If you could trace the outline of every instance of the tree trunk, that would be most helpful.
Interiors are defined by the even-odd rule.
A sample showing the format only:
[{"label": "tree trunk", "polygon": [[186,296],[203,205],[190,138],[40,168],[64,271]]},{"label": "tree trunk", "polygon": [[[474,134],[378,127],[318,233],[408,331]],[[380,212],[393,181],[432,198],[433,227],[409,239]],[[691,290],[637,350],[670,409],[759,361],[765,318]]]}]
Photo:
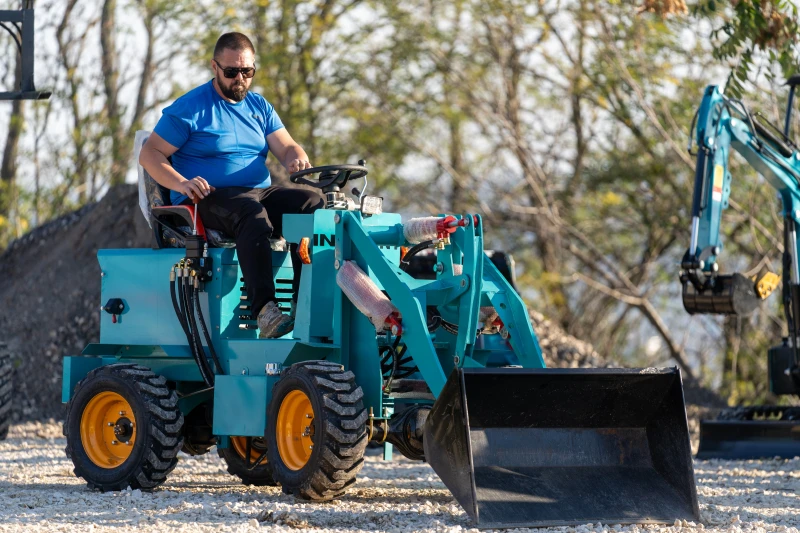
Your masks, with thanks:
[{"label": "tree trunk", "polygon": [[124,131],[122,127],[118,97],[119,90],[118,83],[119,74],[118,57],[115,40],[115,20],[116,0],[105,0],[102,9],[100,31],[101,57],[101,64],[106,101],[105,106],[110,136],[112,141],[111,158],[110,183],[112,186],[124,183],[127,167],[127,160],[123,160]]},{"label": "tree trunk", "polygon": [[[7,217],[11,211],[12,205],[13,189],[15,185],[17,172],[19,142],[24,128],[24,110],[23,101],[15,99],[12,103],[12,112],[7,134],[2,163],[0,170],[0,216]],[[19,87],[21,79],[21,59],[18,53],[16,57],[15,80],[15,87]]]},{"label": "tree trunk", "polygon": [[467,207],[466,203],[467,185],[464,181],[468,174],[465,167],[461,121],[457,116],[452,116],[449,120],[450,146],[450,165],[455,172],[451,179],[450,211],[455,212],[465,212]]}]

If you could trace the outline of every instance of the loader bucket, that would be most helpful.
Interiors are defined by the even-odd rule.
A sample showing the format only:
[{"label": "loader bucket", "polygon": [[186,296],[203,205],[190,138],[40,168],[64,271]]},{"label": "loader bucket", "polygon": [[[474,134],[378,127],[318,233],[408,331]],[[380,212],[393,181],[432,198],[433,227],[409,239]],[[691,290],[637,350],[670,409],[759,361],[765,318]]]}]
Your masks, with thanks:
[{"label": "loader bucket", "polygon": [[681,378],[678,369],[480,369],[454,369],[427,418],[423,440],[426,459],[479,528],[499,528],[574,525],[601,522],[612,524],[673,522],[677,519],[698,520],[699,516]]}]

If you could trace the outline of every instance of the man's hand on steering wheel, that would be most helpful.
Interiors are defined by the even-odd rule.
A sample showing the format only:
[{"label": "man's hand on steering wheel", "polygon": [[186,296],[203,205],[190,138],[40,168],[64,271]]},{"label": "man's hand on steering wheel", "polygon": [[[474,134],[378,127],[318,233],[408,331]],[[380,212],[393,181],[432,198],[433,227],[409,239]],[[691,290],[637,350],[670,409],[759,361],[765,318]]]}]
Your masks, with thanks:
[{"label": "man's hand on steering wheel", "polygon": [[310,168],[313,168],[309,161],[300,159],[294,159],[288,164],[287,169],[290,173],[293,173]]}]

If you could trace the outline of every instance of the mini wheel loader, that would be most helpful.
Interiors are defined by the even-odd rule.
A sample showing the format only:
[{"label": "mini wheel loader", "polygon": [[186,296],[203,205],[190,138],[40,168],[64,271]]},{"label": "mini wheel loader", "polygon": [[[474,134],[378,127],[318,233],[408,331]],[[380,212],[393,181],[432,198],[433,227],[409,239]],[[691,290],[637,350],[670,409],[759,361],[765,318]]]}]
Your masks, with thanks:
[{"label": "mini wheel loader", "polygon": [[[680,278],[685,309],[692,314],[749,315],[780,285],[788,334],[780,344],[768,350],[769,390],[776,395],[800,395],[800,262],[798,254],[798,225],[800,221],[800,151],[789,135],[795,89],[800,83],[800,74],[788,79],[790,90],[783,131],[759,113],[752,113],[741,100],[726,97],[716,85],[707,87],[691,128],[689,153],[695,145],[697,158],[692,210],[691,241],[681,263]],[[737,151],[779,194],[783,208],[783,247],[782,276],[769,272],[750,278],[738,273],[721,273],[719,258],[723,248],[720,232],[723,211],[728,207],[732,180],[728,165],[731,149]],[[790,459],[800,454],[800,407],[778,406],[750,406],[724,410],[716,420],[701,420],[698,458],[749,459],[778,456]]]},{"label": "mini wheel loader", "polygon": [[[328,204],[313,214],[284,216],[284,236],[302,260],[294,331],[281,339],[258,339],[235,251],[224,237],[204,229],[191,206],[168,206],[155,183],[140,169],[142,200],[157,236],[155,249],[99,250],[103,304],[100,341],[64,361],[63,400],[68,403],[64,431],[76,474],[98,490],[151,489],[164,482],[178,460],[177,453],[203,454],[215,446],[231,472],[250,485],[275,485],[303,500],[320,501],[340,497],[356,482],[368,441],[383,443],[386,458],[395,450],[412,459],[427,461],[478,527],[512,527],[595,522],[640,523],[699,518],[680,374],[677,369],[546,369],[523,301],[483,251],[483,223],[479,215],[436,216],[402,221],[400,215],[382,212],[381,198],[362,195],[358,202],[342,192],[351,180],[367,175],[365,163],[311,168],[292,175],[291,181],[321,188]],[[280,307],[287,308],[292,296],[291,252],[278,242],[273,245],[274,275]],[[433,279],[417,279],[406,272],[410,256],[434,248]]]}]

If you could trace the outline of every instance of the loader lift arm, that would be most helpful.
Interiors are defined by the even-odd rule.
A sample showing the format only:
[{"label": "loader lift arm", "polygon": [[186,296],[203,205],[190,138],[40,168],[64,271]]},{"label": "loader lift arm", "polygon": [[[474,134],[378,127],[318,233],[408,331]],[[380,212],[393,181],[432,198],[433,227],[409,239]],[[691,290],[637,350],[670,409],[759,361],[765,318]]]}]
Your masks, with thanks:
[{"label": "loader lift arm", "polygon": [[[757,114],[752,114],[741,101],[725,97],[717,86],[707,87],[693,125],[689,148],[690,154],[695,143],[697,159],[693,196],[690,244],[682,259],[680,276],[684,307],[690,313],[748,315],[776,288],[778,276],[770,273],[755,281],[739,273],[721,274],[718,259],[723,249],[720,233],[722,213],[728,206],[731,187],[729,166],[730,149],[737,151],[778,193],[782,201],[784,223],[782,273],[783,302],[789,337],[782,345],[770,350],[770,386],[775,394],[800,394],[800,292],[800,266],[798,262],[798,222],[800,218],[800,152],[789,136],[792,102],[796,86],[800,83],[800,75],[789,79],[790,93],[784,131],[780,130]],[[714,423],[704,422],[707,439],[705,444],[701,425],[700,457],[721,457],[721,447],[730,450],[742,443],[730,442],[731,428],[718,432],[721,442],[714,442]],[[765,447],[766,437],[759,435],[741,458],[775,454],[776,447]],[[748,430],[756,426],[735,429],[745,442],[749,441]]]}]

